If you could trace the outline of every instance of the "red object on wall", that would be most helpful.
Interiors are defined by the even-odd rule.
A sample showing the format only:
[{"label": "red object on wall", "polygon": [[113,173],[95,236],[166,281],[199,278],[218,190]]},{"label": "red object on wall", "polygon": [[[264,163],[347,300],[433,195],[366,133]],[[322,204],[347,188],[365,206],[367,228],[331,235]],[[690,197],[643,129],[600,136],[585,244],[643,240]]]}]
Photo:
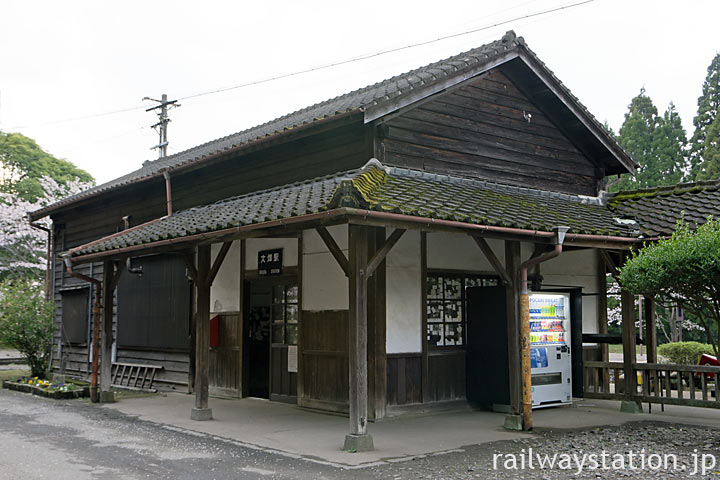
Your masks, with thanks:
[{"label": "red object on wall", "polygon": [[217,315],[210,319],[209,346],[212,347],[220,347],[219,328],[219,316]]}]

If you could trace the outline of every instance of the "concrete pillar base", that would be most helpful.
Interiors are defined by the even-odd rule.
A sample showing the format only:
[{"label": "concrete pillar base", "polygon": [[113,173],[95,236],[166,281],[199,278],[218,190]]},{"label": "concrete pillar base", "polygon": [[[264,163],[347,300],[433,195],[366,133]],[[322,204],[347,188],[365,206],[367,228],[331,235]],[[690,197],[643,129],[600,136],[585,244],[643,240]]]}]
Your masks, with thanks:
[{"label": "concrete pillar base", "polygon": [[115,400],[114,392],[110,391],[101,391],[100,393],[99,402],[102,403],[113,403],[117,400]]},{"label": "concrete pillar base", "polygon": [[191,420],[201,421],[205,421],[213,419],[212,410],[211,408],[191,408]]},{"label": "concrete pillar base", "polygon": [[373,437],[369,434],[363,434],[359,435],[353,434],[346,435],[343,450],[354,453],[357,452],[371,451],[374,450]]},{"label": "concrete pillar base", "polygon": [[638,414],[643,412],[642,404],[639,402],[624,400],[621,402],[620,411],[626,413]]},{"label": "concrete pillar base", "polygon": [[508,430],[517,431],[523,431],[523,418],[522,414],[514,415],[510,414],[506,415],[504,423],[504,428]]}]

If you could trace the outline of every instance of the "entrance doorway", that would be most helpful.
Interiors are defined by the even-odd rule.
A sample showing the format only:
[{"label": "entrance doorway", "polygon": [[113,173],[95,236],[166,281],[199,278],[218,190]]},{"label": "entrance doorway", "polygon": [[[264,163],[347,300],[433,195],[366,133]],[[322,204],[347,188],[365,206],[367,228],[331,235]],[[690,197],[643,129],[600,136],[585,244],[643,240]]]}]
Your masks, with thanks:
[{"label": "entrance doorway", "polygon": [[273,277],[253,280],[246,282],[246,318],[248,319],[245,337],[247,355],[244,368],[248,384],[248,396],[295,403],[297,394],[297,350],[299,301],[299,291],[296,277]]}]

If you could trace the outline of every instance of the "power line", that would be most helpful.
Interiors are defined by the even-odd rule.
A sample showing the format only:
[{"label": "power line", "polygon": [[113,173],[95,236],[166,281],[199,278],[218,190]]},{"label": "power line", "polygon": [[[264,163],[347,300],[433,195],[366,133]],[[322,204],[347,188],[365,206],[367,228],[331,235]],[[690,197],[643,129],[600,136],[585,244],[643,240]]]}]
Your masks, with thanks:
[{"label": "power line", "polygon": [[[178,100],[186,100],[267,83],[279,80],[327,69],[352,63],[435,43],[442,41],[475,33],[486,30],[513,22],[541,16],[591,3],[596,0],[583,0],[578,2],[516,17],[473,29],[443,36],[437,38],[373,53],[359,56],[349,59],[321,65],[293,72],[244,83],[197,93],[178,98]],[[140,105],[111,111],[46,122],[33,126],[35,127],[44,126],[83,120],[124,113],[146,108],[145,106]],[[19,129],[28,127],[15,127]]]}]

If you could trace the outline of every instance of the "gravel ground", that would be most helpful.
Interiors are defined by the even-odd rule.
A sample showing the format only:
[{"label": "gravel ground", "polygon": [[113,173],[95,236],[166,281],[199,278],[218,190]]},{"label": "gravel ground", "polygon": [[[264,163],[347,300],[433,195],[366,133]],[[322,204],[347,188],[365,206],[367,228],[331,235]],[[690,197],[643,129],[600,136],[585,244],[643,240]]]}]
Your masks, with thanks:
[{"label": "gravel ground", "polygon": [[[635,422],[616,427],[607,427],[575,431],[550,431],[538,432],[526,438],[463,448],[464,451],[441,456],[424,458],[373,469],[375,476],[397,480],[408,479],[531,479],[548,480],[574,478],[582,479],[611,478],[644,479],[686,478],[701,479],[720,479],[720,430],[701,427],[650,422]],[[539,468],[538,456],[557,455],[555,468]],[[533,458],[532,469],[527,459],[530,452]],[[579,467],[584,457],[585,463]],[[593,457],[598,464],[592,463]]]},{"label": "gravel ground", "polygon": [[[239,446],[233,442],[156,424],[111,410],[99,408],[81,400],[55,401],[0,389],[0,479],[73,479],[234,479],[257,478],[300,479],[451,479],[507,479],[628,478],[633,479],[676,478],[720,479],[720,464],[701,475],[702,461],[720,460],[720,430],[698,427],[641,422],[589,430],[536,432],[515,440],[466,447],[455,452],[358,469],[344,469]],[[539,454],[559,455],[555,468],[538,469],[537,460],[522,469],[521,456],[527,457],[531,450],[534,458]],[[656,455],[677,455],[677,469],[649,468]],[[577,462],[594,453],[599,464],[594,470],[587,461],[581,469]],[[625,468],[612,469],[615,458],[616,453],[625,461]],[[602,469],[602,451],[606,453],[607,469]],[[636,454],[630,466],[630,453]],[[563,464],[562,454],[569,455]]]}]

